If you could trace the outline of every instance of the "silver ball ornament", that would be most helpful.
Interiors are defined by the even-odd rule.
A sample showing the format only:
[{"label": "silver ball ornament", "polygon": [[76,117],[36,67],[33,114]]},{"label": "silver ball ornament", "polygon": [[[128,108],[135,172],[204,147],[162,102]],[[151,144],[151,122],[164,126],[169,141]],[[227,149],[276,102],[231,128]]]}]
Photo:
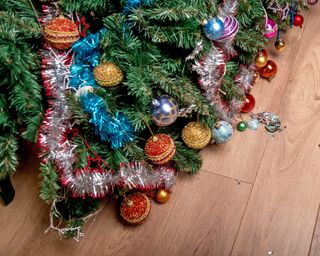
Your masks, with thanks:
[{"label": "silver ball ornament", "polygon": [[167,95],[163,95],[154,99],[151,104],[151,110],[152,120],[156,125],[161,126],[167,126],[175,122],[178,116],[179,109],[178,106],[177,102],[171,97]]},{"label": "silver ball ornament", "polygon": [[220,121],[216,123],[212,129],[212,137],[215,142],[215,143],[220,144],[225,143],[230,140],[233,134],[233,128],[230,123],[229,123],[225,121]]}]

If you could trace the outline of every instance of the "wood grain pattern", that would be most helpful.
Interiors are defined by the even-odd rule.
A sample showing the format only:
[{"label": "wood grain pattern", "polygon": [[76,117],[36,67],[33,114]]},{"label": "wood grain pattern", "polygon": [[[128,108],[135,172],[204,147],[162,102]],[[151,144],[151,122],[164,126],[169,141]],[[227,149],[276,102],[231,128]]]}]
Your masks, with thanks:
[{"label": "wood grain pattern", "polygon": [[173,210],[165,229],[160,238],[154,255],[221,255],[230,255],[231,249],[239,227],[251,189],[251,185],[245,184],[239,184],[234,180],[203,172],[202,171],[198,180],[190,179],[186,181],[176,205]]},{"label": "wood grain pattern", "polygon": [[319,6],[311,10],[308,22],[303,33],[303,39],[300,44],[293,63],[289,81],[278,81],[287,86],[278,96],[276,102],[281,102],[277,109],[288,126],[285,132],[274,139],[269,139],[267,147],[241,227],[232,255],[266,255],[268,251],[273,251],[275,255],[308,255],[320,200],[320,174],[319,147],[320,135],[319,130],[320,120],[314,117],[319,116],[320,106],[319,96],[320,86],[318,64],[320,60],[319,46],[320,42],[320,34],[315,34],[312,29],[320,25]]}]

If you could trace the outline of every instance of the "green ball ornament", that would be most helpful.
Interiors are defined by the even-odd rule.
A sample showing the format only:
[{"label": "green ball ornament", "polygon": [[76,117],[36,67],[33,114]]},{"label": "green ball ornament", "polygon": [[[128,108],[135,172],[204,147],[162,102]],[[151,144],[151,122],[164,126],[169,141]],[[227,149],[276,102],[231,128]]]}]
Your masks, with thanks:
[{"label": "green ball ornament", "polygon": [[238,131],[242,132],[246,130],[247,128],[247,124],[244,122],[242,121],[238,123],[237,127]]}]

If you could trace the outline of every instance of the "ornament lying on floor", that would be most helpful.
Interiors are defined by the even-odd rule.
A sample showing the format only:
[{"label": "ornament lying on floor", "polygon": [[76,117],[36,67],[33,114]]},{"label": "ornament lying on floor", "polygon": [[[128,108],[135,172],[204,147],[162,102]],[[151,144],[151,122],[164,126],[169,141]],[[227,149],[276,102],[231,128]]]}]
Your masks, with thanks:
[{"label": "ornament lying on floor", "polygon": [[277,66],[275,62],[271,60],[270,59],[267,63],[267,65],[263,67],[258,69],[259,72],[261,76],[270,80],[276,75],[277,71]]},{"label": "ornament lying on floor", "polygon": [[255,65],[259,68],[265,67],[267,65],[268,59],[268,53],[265,49],[261,49],[263,50],[258,51],[257,55],[255,59]]},{"label": "ornament lying on floor", "polygon": [[170,192],[164,189],[160,189],[156,192],[155,197],[155,201],[161,204],[168,202],[168,201],[170,198]]},{"label": "ornament lying on floor", "polygon": [[257,120],[261,123],[265,125],[265,129],[269,132],[271,133],[282,132],[284,128],[282,128],[281,123],[281,122],[278,116],[271,112],[261,112],[263,113],[253,114],[252,113],[251,117],[254,121],[255,118]]},{"label": "ornament lying on floor", "polygon": [[149,198],[144,194],[139,192],[137,193],[131,194],[125,197],[120,206],[120,215],[124,221],[130,224],[139,224],[143,222],[148,216],[151,210],[151,202]]},{"label": "ornament lying on floor", "polygon": [[215,143],[220,144],[228,142],[233,134],[233,128],[230,123],[229,123],[225,121],[220,121],[216,123],[212,129],[212,137]]},{"label": "ornament lying on floor", "polygon": [[245,98],[243,104],[242,109],[241,107],[241,112],[246,113],[248,113],[252,111],[255,106],[255,99],[253,95],[251,94],[247,94]]}]

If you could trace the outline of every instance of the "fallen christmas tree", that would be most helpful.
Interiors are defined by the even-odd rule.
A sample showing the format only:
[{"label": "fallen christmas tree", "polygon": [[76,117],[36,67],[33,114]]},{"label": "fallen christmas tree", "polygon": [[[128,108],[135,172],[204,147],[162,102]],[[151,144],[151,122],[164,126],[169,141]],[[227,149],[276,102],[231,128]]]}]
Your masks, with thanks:
[{"label": "fallen christmas tree", "polygon": [[[219,144],[230,140],[239,112],[251,112],[256,101],[249,91],[259,75],[269,79],[276,75],[277,67],[273,60],[268,60],[267,52],[263,49],[269,38],[277,37],[275,48],[283,51],[285,44],[280,37],[280,30],[285,30],[289,25],[302,26],[303,19],[299,12],[305,6],[299,2],[289,5],[284,1],[263,2],[255,0],[243,1],[227,0],[223,2],[203,0],[185,2],[181,0],[164,1],[148,0],[114,1],[45,1],[41,6],[40,20],[45,43],[41,52],[42,79],[49,106],[39,130],[38,142],[41,150],[41,198],[52,205],[50,227],[66,237],[79,237],[82,226],[90,214],[97,210],[103,199],[114,195],[120,198],[120,215],[126,222],[134,224],[142,222],[150,212],[150,201],[146,194],[162,204],[167,201],[177,172],[182,171],[195,174],[203,164],[197,151],[211,142]],[[252,117],[251,123],[241,122],[236,126],[240,132],[249,126],[256,130],[257,122],[264,122],[272,133],[280,129],[280,122],[274,114],[264,113]],[[56,218],[66,223],[65,227],[55,226]]]}]

